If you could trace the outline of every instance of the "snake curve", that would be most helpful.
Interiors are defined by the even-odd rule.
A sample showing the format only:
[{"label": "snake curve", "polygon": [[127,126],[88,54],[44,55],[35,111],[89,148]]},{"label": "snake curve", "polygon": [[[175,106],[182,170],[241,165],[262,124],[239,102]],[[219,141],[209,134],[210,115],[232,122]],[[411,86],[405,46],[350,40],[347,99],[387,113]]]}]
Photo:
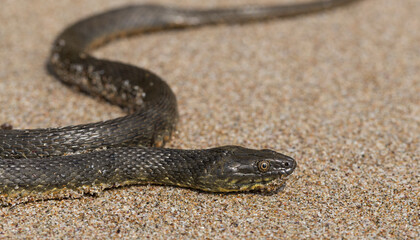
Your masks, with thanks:
[{"label": "snake curve", "polygon": [[8,129],[0,130],[0,206],[43,199],[72,198],[88,193],[96,193],[106,188],[135,184],[156,184],[177,186],[213,192],[231,192],[257,189],[274,180],[281,179],[282,185],[297,166],[296,161],[290,157],[267,149],[256,150],[235,146],[227,146],[197,150],[187,150],[163,148],[175,129],[178,116],[176,97],[168,85],[158,76],[151,71],[127,64],[109,60],[95,58],[88,52],[114,39],[140,33],[146,33],[173,28],[182,28],[221,23],[239,23],[300,15],[324,10],[354,2],[358,0],[328,0],[288,5],[258,6],[246,6],[237,8],[200,10],[184,9],[150,4],[146,5],[129,6],[108,11],[79,21],[65,29],[57,38],[53,46],[49,63],[49,70],[61,81],[93,96],[99,96],[112,103],[120,106],[128,112],[126,116],[101,122],[56,128],[22,130]]}]

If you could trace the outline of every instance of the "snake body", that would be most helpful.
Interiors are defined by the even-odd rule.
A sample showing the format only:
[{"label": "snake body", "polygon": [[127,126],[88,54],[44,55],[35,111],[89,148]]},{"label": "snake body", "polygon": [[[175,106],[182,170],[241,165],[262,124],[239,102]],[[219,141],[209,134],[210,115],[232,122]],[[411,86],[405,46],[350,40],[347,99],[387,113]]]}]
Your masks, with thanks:
[{"label": "snake body", "polygon": [[290,5],[272,6],[261,7],[251,6],[230,9],[216,9],[204,10],[182,9],[157,5],[130,6],[110,11],[84,19],[66,28],[57,38],[53,46],[48,68],[62,81],[94,96],[99,96],[127,110],[127,116],[102,122],[58,128],[23,130],[0,130],[0,204],[24,202],[31,200],[80,196],[86,193],[94,193],[106,188],[125,185],[150,183],[185,187],[214,192],[246,191],[258,188],[274,180],[283,178],[291,174],[296,166],[295,160],[282,154],[269,150],[256,150],[235,146],[228,146],[199,150],[163,149],[164,144],[169,140],[175,128],[178,117],[176,97],[168,85],[155,74],[145,69],[123,63],[96,58],[90,55],[89,51],[113,39],[139,33],[145,33],[172,28],[181,28],[220,23],[235,23],[291,16],[319,11],[353,2],[355,0],[331,0]]}]

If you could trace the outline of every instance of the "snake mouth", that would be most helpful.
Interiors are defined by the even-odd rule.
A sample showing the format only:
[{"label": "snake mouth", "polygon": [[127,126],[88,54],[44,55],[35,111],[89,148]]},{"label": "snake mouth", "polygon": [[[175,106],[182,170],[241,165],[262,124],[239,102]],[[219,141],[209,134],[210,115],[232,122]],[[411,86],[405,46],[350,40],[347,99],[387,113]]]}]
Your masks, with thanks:
[{"label": "snake mouth", "polygon": [[256,178],[243,179],[236,182],[235,184],[239,187],[239,191],[244,191],[257,190],[265,188],[266,185],[272,183],[272,182],[277,180],[281,185],[284,185],[287,180],[289,179],[291,174],[281,173],[279,174],[274,174],[266,176],[263,176]]},{"label": "snake mouth", "polygon": [[288,179],[290,178],[290,174],[288,175],[281,175],[280,177],[270,180],[266,181],[256,182],[247,186],[244,186],[240,189],[243,191],[252,191],[257,190],[255,191],[265,190],[276,192],[280,192],[284,190]]}]

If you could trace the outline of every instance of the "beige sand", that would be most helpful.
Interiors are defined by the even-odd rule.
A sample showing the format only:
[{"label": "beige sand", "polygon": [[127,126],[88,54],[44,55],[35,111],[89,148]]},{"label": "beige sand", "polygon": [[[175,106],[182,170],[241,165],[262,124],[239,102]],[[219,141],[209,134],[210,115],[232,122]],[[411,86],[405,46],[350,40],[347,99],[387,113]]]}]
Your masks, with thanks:
[{"label": "beige sand", "polygon": [[[181,118],[179,132],[169,147],[184,148],[205,148],[220,145],[235,144],[256,148],[271,148],[295,157],[299,165],[284,192],[269,196],[258,194],[207,194],[185,189],[156,186],[138,186],[107,191],[100,196],[71,200],[38,202],[0,209],[0,237],[138,238],[143,237],[162,238],[260,238],[319,238],[323,237],[368,238],[414,238],[419,236],[420,76],[420,2],[416,0],[393,1],[387,0],[366,0],[352,6],[321,14],[246,25],[216,26],[190,30],[164,32],[115,42],[95,52],[97,56],[112,58],[151,69],[168,81],[178,96]],[[87,1],[2,0],[0,10],[0,123],[8,122],[19,128],[33,128],[84,123],[112,118],[123,114],[118,108],[85,96],[65,87],[45,72],[44,64],[55,36],[68,24],[90,14],[129,3],[146,1],[105,0]],[[160,0],[154,2],[178,4],[184,6],[216,7],[258,3],[295,2],[291,0],[232,0],[182,1]]]}]

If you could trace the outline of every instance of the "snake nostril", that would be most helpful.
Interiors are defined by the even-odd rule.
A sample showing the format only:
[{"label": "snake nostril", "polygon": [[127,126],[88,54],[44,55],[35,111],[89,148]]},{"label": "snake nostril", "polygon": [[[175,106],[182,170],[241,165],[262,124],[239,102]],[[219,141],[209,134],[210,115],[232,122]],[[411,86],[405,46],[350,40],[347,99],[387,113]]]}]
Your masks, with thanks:
[{"label": "snake nostril", "polygon": [[297,166],[296,165],[294,161],[286,161],[284,162],[283,162],[282,166],[284,167],[282,168],[293,169]]}]

